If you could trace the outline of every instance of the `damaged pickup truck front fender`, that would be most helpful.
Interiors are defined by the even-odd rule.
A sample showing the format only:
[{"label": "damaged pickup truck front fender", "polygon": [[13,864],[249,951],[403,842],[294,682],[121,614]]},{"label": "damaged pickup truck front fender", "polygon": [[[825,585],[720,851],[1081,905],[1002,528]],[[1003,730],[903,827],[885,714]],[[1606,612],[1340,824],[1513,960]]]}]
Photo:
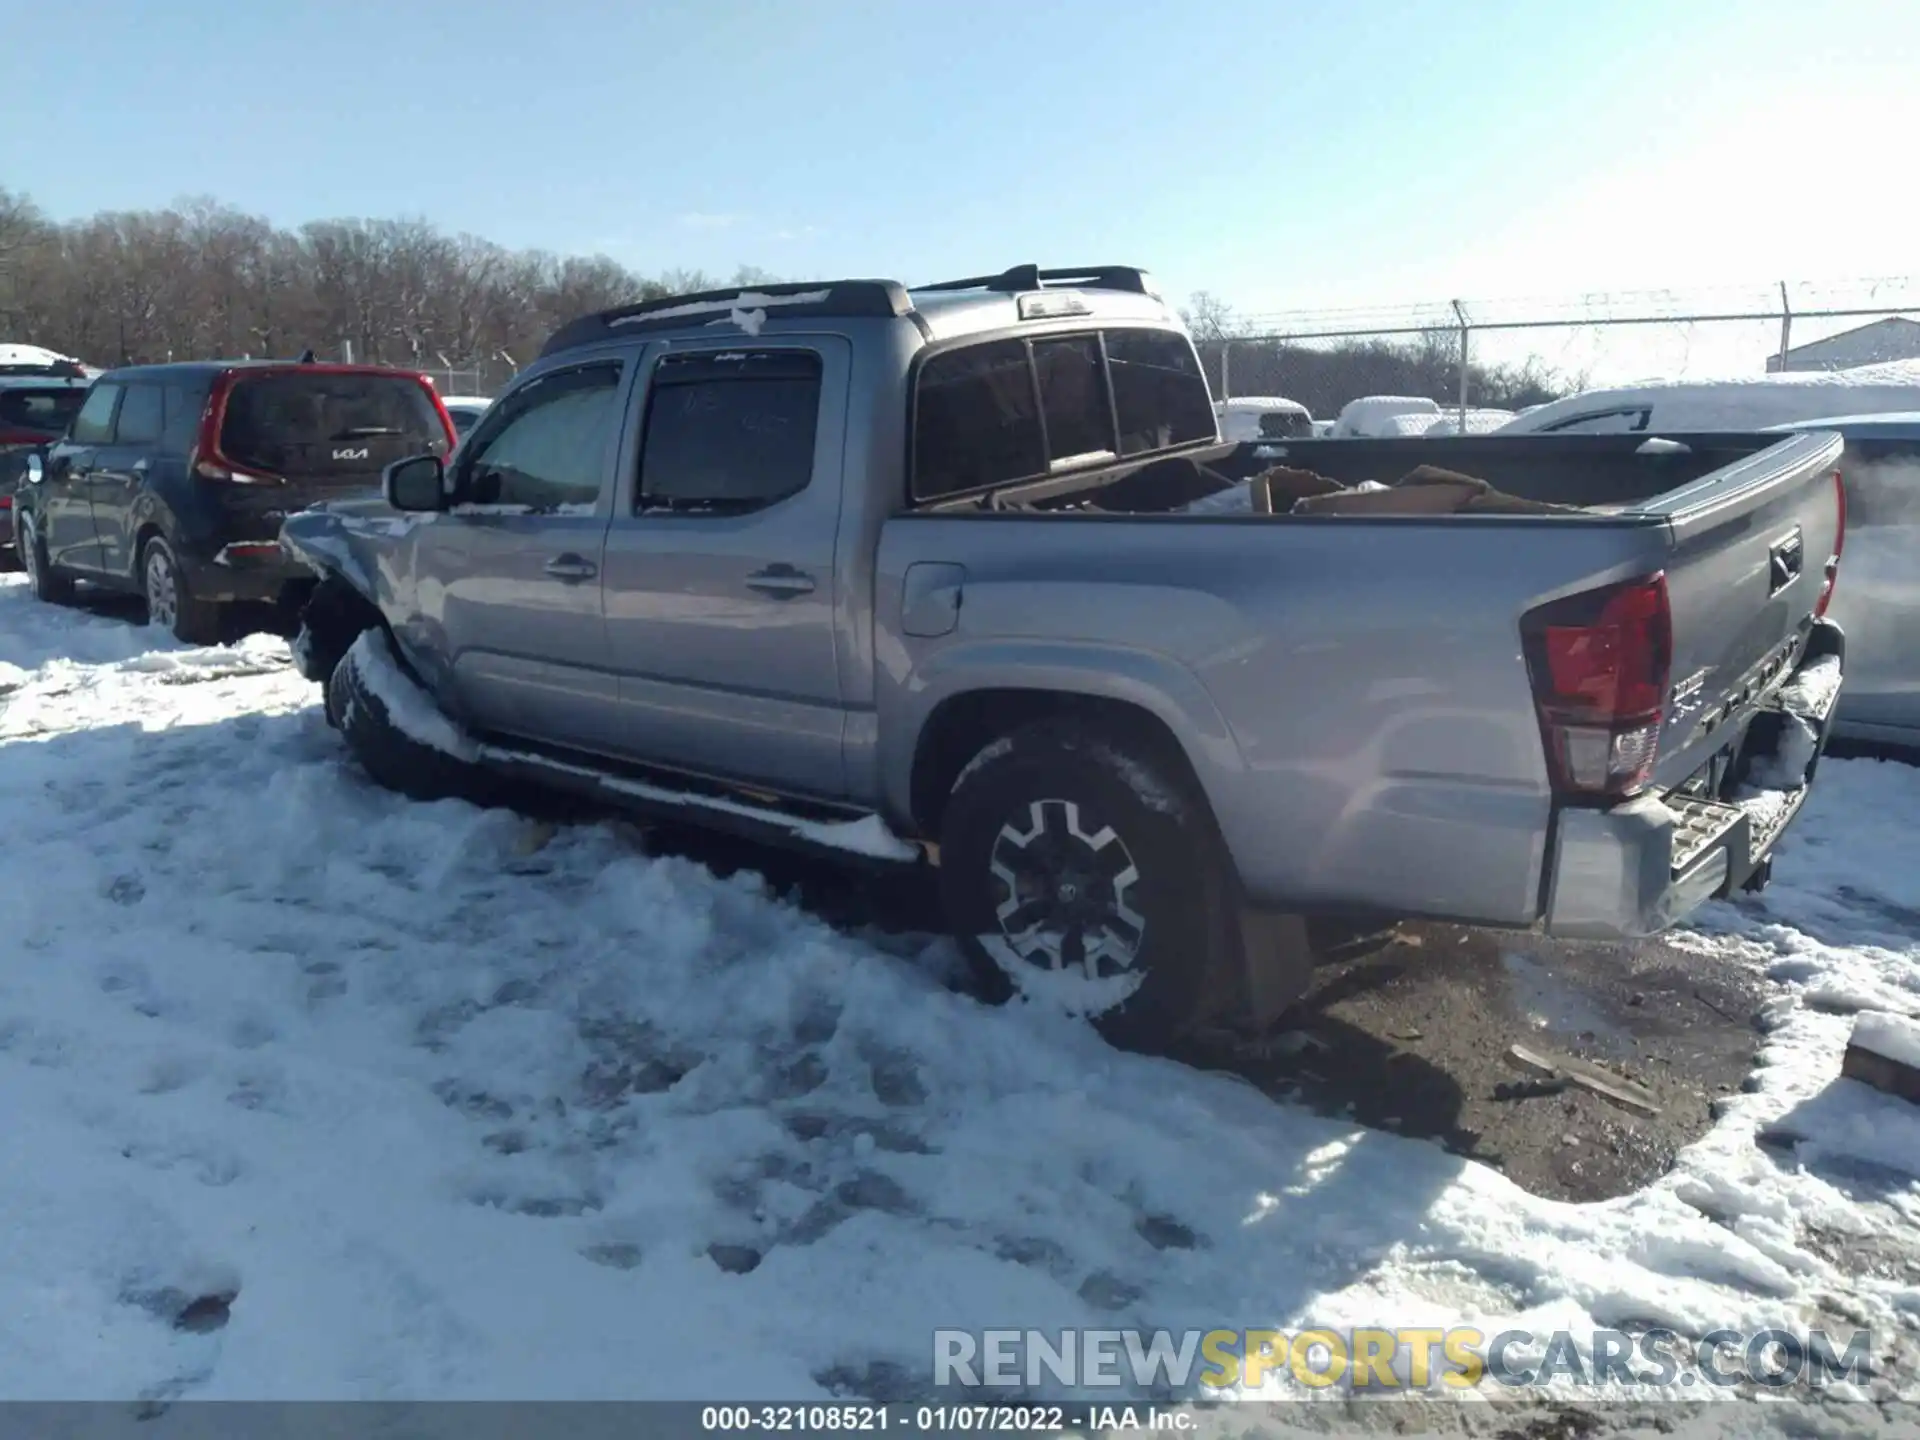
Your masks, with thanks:
[{"label": "damaged pickup truck front fender", "polygon": [[407,611],[410,572],[408,535],[417,517],[396,515],[382,505],[351,502],[318,506],[287,518],[280,533],[281,549],[313,571],[319,581],[301,613],[301,628],[293,647],[297,666],[306,678],[322,684],[359,634],[378,625],[396,631],[395,620]]}]

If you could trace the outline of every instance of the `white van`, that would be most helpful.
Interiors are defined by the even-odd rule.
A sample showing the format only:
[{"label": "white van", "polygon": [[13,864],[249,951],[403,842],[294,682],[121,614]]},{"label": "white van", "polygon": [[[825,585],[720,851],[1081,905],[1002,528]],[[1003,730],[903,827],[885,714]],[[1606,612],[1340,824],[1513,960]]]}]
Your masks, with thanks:
[{"label": "white van", "polygon": [[1307,406],[1283,397],[1234,397],[1217,402],[1214,406],[1223,442],[1242,442],[1273,439],[1305,438],[1313,435],[1315,422]]},{"label": "white van", "polygon": [[1383,438],[1420,435],[1441,417],[1441,408],[1433,399],[1422,397],[1377,395],[1361,397],[1348,402],[1341,410],[1332,431],[1333,436],[1343,438]]}]

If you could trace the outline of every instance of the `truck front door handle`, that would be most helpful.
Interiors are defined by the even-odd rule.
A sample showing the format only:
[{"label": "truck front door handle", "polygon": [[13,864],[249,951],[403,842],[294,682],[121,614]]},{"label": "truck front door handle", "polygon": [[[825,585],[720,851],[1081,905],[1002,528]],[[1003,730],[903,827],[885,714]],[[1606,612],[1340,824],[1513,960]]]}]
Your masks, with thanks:
[{"label": "truck front door handle", "polygon": [[754,573],[747,578],[748,587],[760,593],[780,598],[789,598],[810,593],[816,589],[816,583],[813,577],[788,565],[778,564]]},{"label": "truck front door handle", "polygon": [[597,566],[578,554],[566,553],[549,560],[543,568],[547,575],[568,582],[578,582],[593,578],[597,573]]}]

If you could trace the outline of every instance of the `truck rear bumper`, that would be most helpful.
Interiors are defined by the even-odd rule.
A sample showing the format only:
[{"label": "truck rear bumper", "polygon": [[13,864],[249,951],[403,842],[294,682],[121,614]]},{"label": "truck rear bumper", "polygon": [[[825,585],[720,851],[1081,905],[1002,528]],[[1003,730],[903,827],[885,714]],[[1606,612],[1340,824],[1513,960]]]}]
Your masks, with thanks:
[{"label": "truck rear bumper", "polygon": [[1547,934],[1570,939],[1609,940],[1654,935],[1675,925],[1708,900],[1763,887],[1770,875],[1772,850],[1803,807],[1829,734],[1838,695],[1845,646],[1837,625],[1818,623],[1799,668],[1751,724],[1734,773],[1746,777],[1729,800],[1677,793],[1641,796],[1607,810],[1563,809],[1556,819],[1544,925]]}]

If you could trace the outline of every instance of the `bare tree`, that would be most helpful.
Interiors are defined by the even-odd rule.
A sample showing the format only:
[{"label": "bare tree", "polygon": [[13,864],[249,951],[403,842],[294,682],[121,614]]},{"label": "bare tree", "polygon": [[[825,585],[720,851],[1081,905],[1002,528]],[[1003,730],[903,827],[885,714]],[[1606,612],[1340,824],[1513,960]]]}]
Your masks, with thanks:
[{"label": "bare tree", "polygon": [[1197,343],[1211,344],[1235,338],[1242,332],[1243,327],[1228,304],[1206,291],[1198,291],[1191,296],[1187,307],[1179,313]]},{"label": "bare tree", "polygon": [[[315,353],[435,369],[443,365],[498,382],[511,370],[499,357],[531,358],[555,329],[583,313],[687,289],[712,288],[720,283],[699,272],[644,278],[605,256],[573,257],[509,251],[476,236],[447,234],[421,219],[315,221],[291,232],[201,196],[162,210],[102,214],[56,226],[23,197],[0,189],[0,339],[27,340],[101,363]],[[741,267],[734,282],[744,286],[773,278],[753,267]]]}]

